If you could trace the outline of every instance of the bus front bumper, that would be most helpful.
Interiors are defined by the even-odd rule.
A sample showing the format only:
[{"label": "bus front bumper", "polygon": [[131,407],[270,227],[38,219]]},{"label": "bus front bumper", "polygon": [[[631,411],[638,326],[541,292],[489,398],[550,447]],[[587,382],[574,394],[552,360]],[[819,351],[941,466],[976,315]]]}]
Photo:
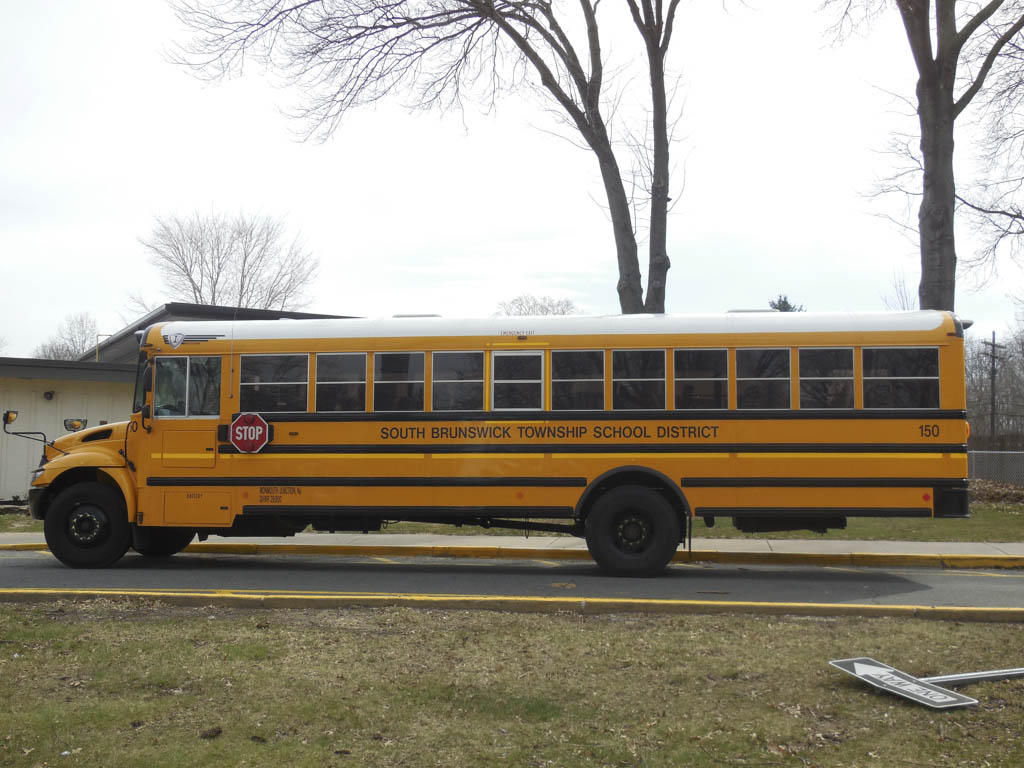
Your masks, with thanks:
[{"label": "bus front bumper", "polygon": [[43,508],[42,503],[44,495],[47,490],[46,486],[38,488],[30,488],[28,492],[29,511],[32,517],[39,520],[43,520],[45,511]]}]

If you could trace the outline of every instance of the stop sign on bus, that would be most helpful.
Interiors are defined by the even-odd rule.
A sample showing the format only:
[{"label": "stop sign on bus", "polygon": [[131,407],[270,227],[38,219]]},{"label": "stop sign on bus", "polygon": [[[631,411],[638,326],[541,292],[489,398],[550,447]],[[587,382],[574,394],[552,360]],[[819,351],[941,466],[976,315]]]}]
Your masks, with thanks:
[{"label": "stop sign on bus", "polygon": [[229,429],[229,441],[241,453],[256,453],[266,446],[270,438],[270,427],[264,418],[258,413],[240,413],[232,422]]}]

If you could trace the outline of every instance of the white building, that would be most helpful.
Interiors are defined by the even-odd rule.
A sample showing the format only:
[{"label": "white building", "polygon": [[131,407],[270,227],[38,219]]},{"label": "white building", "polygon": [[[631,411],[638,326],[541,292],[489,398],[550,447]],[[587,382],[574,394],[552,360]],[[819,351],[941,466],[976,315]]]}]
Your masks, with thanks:
[{"label": "white building", "polygon": [[[333,315],[201,305],[175,302],[163,305],[110,337],[75,361],[67,361],[0,357],[0,411],[18,410],[18,419],[9,429],[13,431],[43,432],[49,440],[67,433],[62,424],[66,418],[85,418],[90,426],[127,420],[130,416],[139,347],[135,333],[156,323],[174,320],[322,319],[340,317]],[[43,450],[39,442],[0,433],[0,501],[26,499],[32,471],[38,466]]]}]

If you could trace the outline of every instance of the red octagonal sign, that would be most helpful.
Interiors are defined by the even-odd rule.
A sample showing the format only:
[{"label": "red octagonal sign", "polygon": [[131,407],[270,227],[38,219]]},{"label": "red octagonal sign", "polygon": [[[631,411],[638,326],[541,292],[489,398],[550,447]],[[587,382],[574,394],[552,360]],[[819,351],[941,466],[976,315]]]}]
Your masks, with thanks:
[{"label": "red octagonal sign", "polygon": [[270,438],[270,427],[263,417],[258,413],[241,413],[232,421],[229,431],[229,441],[240,453],[256,453],[266,446]]}]

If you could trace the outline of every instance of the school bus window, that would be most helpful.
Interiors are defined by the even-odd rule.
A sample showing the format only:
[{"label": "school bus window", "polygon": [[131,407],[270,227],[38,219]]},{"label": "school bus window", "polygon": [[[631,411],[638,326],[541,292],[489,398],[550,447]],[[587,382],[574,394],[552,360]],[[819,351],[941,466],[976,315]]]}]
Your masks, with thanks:
[{"label": "school bus window", "polygon": [[187,359],[183,357],[168,357],[156,359],[154,406],[156,416],[186,416]]},{"label": "school bus window", "polygon": [[604,410],[604,352],[600,350],[586,351],[552,351],[552,410]]},{"label": "school bus window", "polygon": [[728,355],[726,349],[681,350],[674,350],[675,378],[675,409],[728,409]]},{"label": "school bus window", "polygon": [[241,355],[241,363],[239,407],[241,411],[282,412],[305,412],[307,408],[308,372],[309,363],[307,354],[297,355]]},{"label": "school bus window", "polygon": [[215,416],[220,414],[220,389],[221,361],[220,357],[189,357],[188,362],[188,399],[186,405],[188,416]]},{"label": "school bus window", "polygon": [[424,352],[414,352],[412,353],[374,353],[374,411],[424,411]]},{"label": "school bus window", "polygon": [[434,352],[432,358],[432,407],[434,411],[466,411],[483,410],[484,374],[484,352]]},{"label": "school bus window", "polygon": [[613,378],[613,410],[659,410],[665,408],[666,391],[665,376],[665,352],[661,350],[617,350],[612,352]]},{"label": "school bus window", "polygon": [[790,405],[790,366],[789,349],[736,349],[737,379],[737,407],[741,409],[788,409]]},{"label": "school bus window", "polygon": [[155,362],[155,376],[154,415],[161,417],[193,417],[218,415],[220,408],[220,357],[158,357]]},{"label": "school bus window", "polygon": [[940,403],[938,348],[864,348],[863,353],[864,408],[938,408]]},{"label": "school bus window", "polygon": [[800,409],[854,408],[853,393],[854,376],[853,369],[853,348],[844,349],[800,349],[798,353],[800,378]]},{"label": "school bus window", "polygon": [[541,410],[543,406],[543,359],[542,352],[494,352],[492,359],[494,368],[493,375],[493,409],[498,410]]},{"label": "school bus window", "polygon": [[316,355],[316,412],[365,412],[366,386],[366,353],[333,353]]}]

